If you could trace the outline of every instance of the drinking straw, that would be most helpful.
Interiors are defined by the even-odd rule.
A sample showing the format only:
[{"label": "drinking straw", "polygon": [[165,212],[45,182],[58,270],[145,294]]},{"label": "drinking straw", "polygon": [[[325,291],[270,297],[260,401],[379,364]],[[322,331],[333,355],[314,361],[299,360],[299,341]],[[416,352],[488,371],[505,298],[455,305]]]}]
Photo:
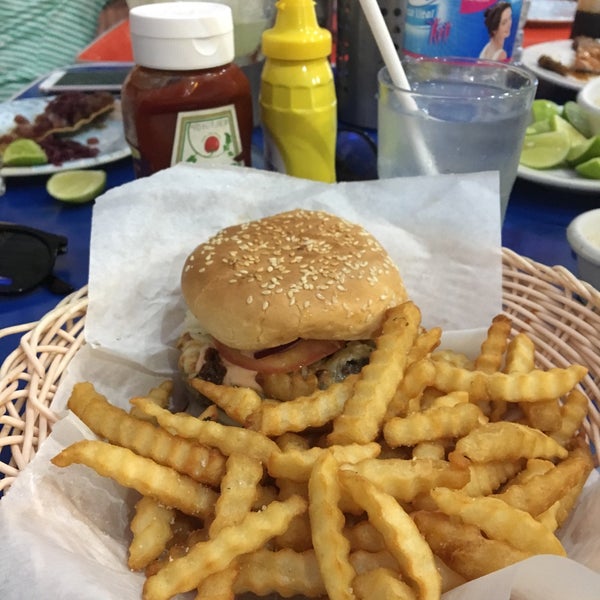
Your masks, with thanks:
[{"label": "drinking straw", "polygon": [[[394,86],[410,91],[411,87],[393,42],[392,38],[376,0],[359,0],[363,11]],[[429,151],[423,139],[420,131],[413,131],[416,152],[423,167],[423,174],[437,174],[434,158]],[[419,111],[418,107],[411,96],[399,96],[408,108],[415,111]]]}]

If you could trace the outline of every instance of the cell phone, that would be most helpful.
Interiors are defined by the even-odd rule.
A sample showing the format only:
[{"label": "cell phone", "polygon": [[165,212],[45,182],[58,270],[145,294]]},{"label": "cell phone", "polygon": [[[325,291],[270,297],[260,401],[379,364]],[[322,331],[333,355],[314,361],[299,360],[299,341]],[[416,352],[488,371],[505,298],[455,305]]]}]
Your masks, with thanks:
[{"label": "cell phone", "polygon": [[45,79],[40,83],[39,88],[42,93],[50,93],[70,91],[91,91],[104,90],[114,92],[119,92],[126,77],[133,65],[128,64],[105,68],[92,67],[86,68],[77,68],[69,70],[58,70],[54,71]]}]

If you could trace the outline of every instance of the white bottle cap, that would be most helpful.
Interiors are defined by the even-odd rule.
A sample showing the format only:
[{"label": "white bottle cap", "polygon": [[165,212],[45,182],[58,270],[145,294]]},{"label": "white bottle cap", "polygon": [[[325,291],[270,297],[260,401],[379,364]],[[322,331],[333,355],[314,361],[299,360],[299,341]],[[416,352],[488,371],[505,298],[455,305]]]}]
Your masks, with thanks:
[{"label": "white bottle cap", "polygon": [[208,2],[183,2],[179,1],[143,5],[131,9],[129,19],[134,61],[141,66],[164,70],[196,70],[210,68],[226,64],[234,60],[234,41],[232,12],[230,6]]}]

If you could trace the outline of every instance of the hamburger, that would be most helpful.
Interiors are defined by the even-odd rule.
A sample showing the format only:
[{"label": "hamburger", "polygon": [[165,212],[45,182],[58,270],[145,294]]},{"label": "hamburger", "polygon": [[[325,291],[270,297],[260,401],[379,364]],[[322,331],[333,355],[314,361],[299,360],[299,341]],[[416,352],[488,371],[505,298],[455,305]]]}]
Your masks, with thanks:
[{"label": "hamburger", "polygon": [[297,209],[226,228],[195,248],[185,261],[181,277],[181,290],[188,308],[183,334],[178,343],[180,351],[179,367],[186,379],[198,377],[214,383],[252,387],[267,397],[284,400],[325,388],[362,368],[374,347],[373,338],[380,328],[387,309],[406,300],[407,296],[399,271],[381,244],[362,227],[326,212]]}]

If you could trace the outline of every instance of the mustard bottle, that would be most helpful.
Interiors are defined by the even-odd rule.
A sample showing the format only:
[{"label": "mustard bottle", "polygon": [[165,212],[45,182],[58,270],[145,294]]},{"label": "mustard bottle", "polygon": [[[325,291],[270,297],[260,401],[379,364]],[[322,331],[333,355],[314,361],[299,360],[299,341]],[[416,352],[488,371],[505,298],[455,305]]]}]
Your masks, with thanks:
[{"label": "mustard bottle", "polygon": [[318,26],[314,0],[278,0],[276,19],[273,27],[262,33],[262,51],[265,57],[259,95],[261,122],[264,138],[264,150],[265,168],[298,177],[331,183],[336,180],[335,165],[335,151],[337,128],[337,104],[333,74],[328,58],[332,50],[331,32]]}]

